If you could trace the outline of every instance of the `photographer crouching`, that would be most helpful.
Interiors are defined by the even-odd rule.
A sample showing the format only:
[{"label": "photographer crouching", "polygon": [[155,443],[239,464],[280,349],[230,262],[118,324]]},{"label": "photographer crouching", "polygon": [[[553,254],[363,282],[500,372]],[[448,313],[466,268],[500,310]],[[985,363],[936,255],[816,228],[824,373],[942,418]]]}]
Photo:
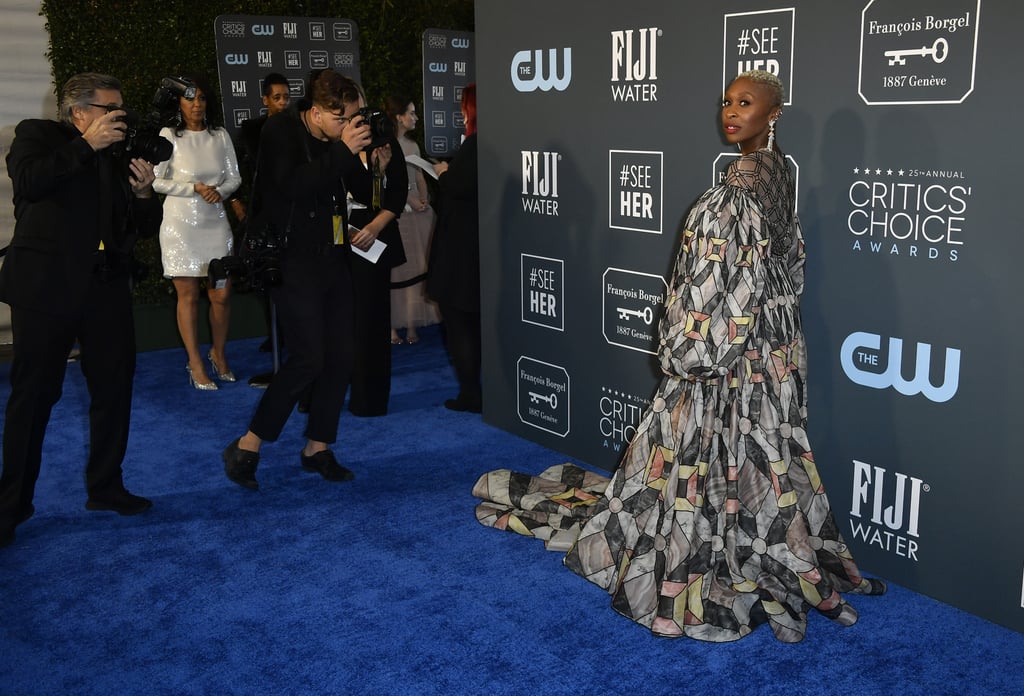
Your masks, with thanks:
[{"label": "photographer crouching", "polygon": [[[280,261],[281,281],[270,289],[288,351],[287,359],[263,395],[244,435],[231,443],[223,452],[226,476],[235,483],[253,490],[257,489],[256,471],[263,442],[276,440],[300,398],[309,389],[308,419],[299,463],[304,470],[317,473],[330,482],[354,479],[353,472],[339,464],[328,446],[336,441],[339,421],[352,370],[354,300],[349,258],[351,244],[366,250],[381,231],[370,223],[350,239],[347,230],[346,192],[363,201],[372,198],[373,178],[358,156],[372,141],[372,127],[359,112],[360,94],[355,83],[328,68],[310,76],[309,98],[269,120],[262,130],[248,230],[264,231],[262,237],[283,239]],[[370,155],[383,169],[391,159],[390,145],[373,149]]]},{"label": "photographer crouching", "polygon": [[90,396],[89,417],[90,440],[85,475],[88,510],[106,510],[129,516],[149,510],[151,501],[128,492],[123,484],[122,463],[126,451],[136,357],[131,292],[131,253],[136,237],[156,235],[163,215],[159,201],[153,195],[153,162],[123,154],[132,148],[117,147],[127,136],[120,81],[110,76],[84,72],[69,79],[62,89],[60,121],[31,119],[19,122],[6,160],[12,181],[16,223],[13,238],[0,273],[0,299],[11,306],[14,356],[10,372],[11,391],[6,411],[0,479],[0,547],[12,544],[17,526],[32,517],[34,488],[40,471],[43,439],[52,408],[61,396],[68,355],[77,338],[80,348],[80,362]]}]

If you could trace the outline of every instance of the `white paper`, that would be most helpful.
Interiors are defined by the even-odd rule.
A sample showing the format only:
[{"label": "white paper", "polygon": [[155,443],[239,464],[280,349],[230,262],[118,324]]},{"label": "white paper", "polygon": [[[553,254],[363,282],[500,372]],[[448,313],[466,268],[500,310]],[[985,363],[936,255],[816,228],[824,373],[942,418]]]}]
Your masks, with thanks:
[{"label": "white paper", "polygon": [[361,231],[360,229],[353,226],[349,226],[348,230],[349,238],[348,236],[349,243],[353,252],[373,263],[377,263],[381,255],[386,248],[387,244],[382,242],[376,238],[369,249],[365,251],[351,244],[351,239],[354,233]]},{"label": "white paper", "polygon": [[426,172],[435,179],[438,179],[438,175],[430,162],[416,155],[406,155],[405,158],[406,163],[415,165]]}]

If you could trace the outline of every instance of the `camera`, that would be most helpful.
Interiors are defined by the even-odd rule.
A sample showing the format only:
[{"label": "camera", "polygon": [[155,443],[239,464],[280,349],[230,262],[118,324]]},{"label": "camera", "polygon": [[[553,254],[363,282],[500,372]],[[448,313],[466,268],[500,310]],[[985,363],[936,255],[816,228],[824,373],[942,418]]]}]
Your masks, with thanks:
[{"label": "camera", "polygon": [[394,126],[386,114],[379,110],[368,107],[363,107],[356,112],[352,119],[354,122],[365,121],[371,130],[371,142],[363,149],[370,150],[379,147],[385,144],[395,135]]},{"label": "camera", "polygon": [[115,119],[126,124],[124,140],[114,145],[112,151],[114,155],[128,159],[135,158],[142,158],[154,165],[170,158],[174,148],[171,142],[159,135],[159,130],[177,111],[180,97],[195,98],[196,86],[184,78],[165,77],[161,81],[152,101],[153,109],[144,119],[130,109],[124,108],[125,114]]},{"label": "camera", "polygon": [[208,269],[209,286],[215,289],[225,288],[228,277],[235,279],[236,290],[243,292],[250,290],[258,291],[279,285],[282,278],[280,262],[280,254],[284,247],[284,241],[272,226],[249,226],[242,238],[238,255],[211,260]]}]

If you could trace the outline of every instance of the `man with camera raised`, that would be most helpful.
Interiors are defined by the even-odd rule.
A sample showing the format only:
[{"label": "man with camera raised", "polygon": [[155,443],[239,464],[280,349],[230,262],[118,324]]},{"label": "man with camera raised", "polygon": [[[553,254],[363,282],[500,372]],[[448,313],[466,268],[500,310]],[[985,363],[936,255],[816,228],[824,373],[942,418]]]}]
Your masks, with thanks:
[{"label": "man with camera raised", "polygon": [[13,543],[16,527],[34,514],[33,495],[41,464],[43,439],[52,408],[61,396],[68,355],[77,339],[80,349],[80,362],[90,396],[89,417],[90,441],[85,476],[88,510],[109,510],[128,516],[150,509],[151,501],[128,493],[122,479],[122,463],[127,446],[135,362],[135,344],[131,291],[131,251],[136,237],[157,234],[163,211],[152,191],[153,165],[142,158],[114,157],[111,147],[126,139],[121,84],[115,77],[85,72],[69,79],[61,92],[60,122],[34,119],[19,122],[6,160],[12,181],[16,223],[13,238],[0,273],[0,299],[11,307],[14,355],[10,373],[11,391],[6,411],[0,478],[0,548]]},{"label": "man with camera raised", "polygon": [[[267,122],[261,134],[255,187],[249,213],[249,229],[285,239],[280,260],[282,281],[270,290],[288,350],[287,359],[264,393],[244,435],[231,443],[223,452],[226,476],[237,484],[253,490],[259,488],[255,476],[262,442],[276,440],[301,396],[309,389],[308,419],[300,461],[302,468],[331,481],[350,481],[355,474],[339,464],[328,446],[336,441],[339,420],[353,365],[353,288],[349,261],[350,247],[368,250],[390,218],[386,216],[368,222],[358,233],[348,234],[346,196],[349,190],[355,199],[372,202],[374,178],[358,155],[372,143],[372,128],[360,110],[362,99],[357,84],[328,68],[310,76],[308,98]],[[390,145],[373,148],[368,157],[385,169],[392,156]],[[405,189],[405,180],[391,183]]]}]

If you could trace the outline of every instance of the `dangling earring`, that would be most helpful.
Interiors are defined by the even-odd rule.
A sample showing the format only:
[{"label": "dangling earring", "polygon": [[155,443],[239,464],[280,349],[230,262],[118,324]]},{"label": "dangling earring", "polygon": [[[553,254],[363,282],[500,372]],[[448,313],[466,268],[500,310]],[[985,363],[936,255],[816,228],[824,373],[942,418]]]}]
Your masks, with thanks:
[{"label": "dangling earring", "polygon": [[769,124],[769,131],[767,144],[765,149],[769,151],[773,151],[773,147],[775,138],[775,124],[777,119],[772,119]]},{"label": "dangling earring", "polygon": [[174,116],[174,123],[175,127],[179,127],[182,125],[183,119],[180,109]]}]

